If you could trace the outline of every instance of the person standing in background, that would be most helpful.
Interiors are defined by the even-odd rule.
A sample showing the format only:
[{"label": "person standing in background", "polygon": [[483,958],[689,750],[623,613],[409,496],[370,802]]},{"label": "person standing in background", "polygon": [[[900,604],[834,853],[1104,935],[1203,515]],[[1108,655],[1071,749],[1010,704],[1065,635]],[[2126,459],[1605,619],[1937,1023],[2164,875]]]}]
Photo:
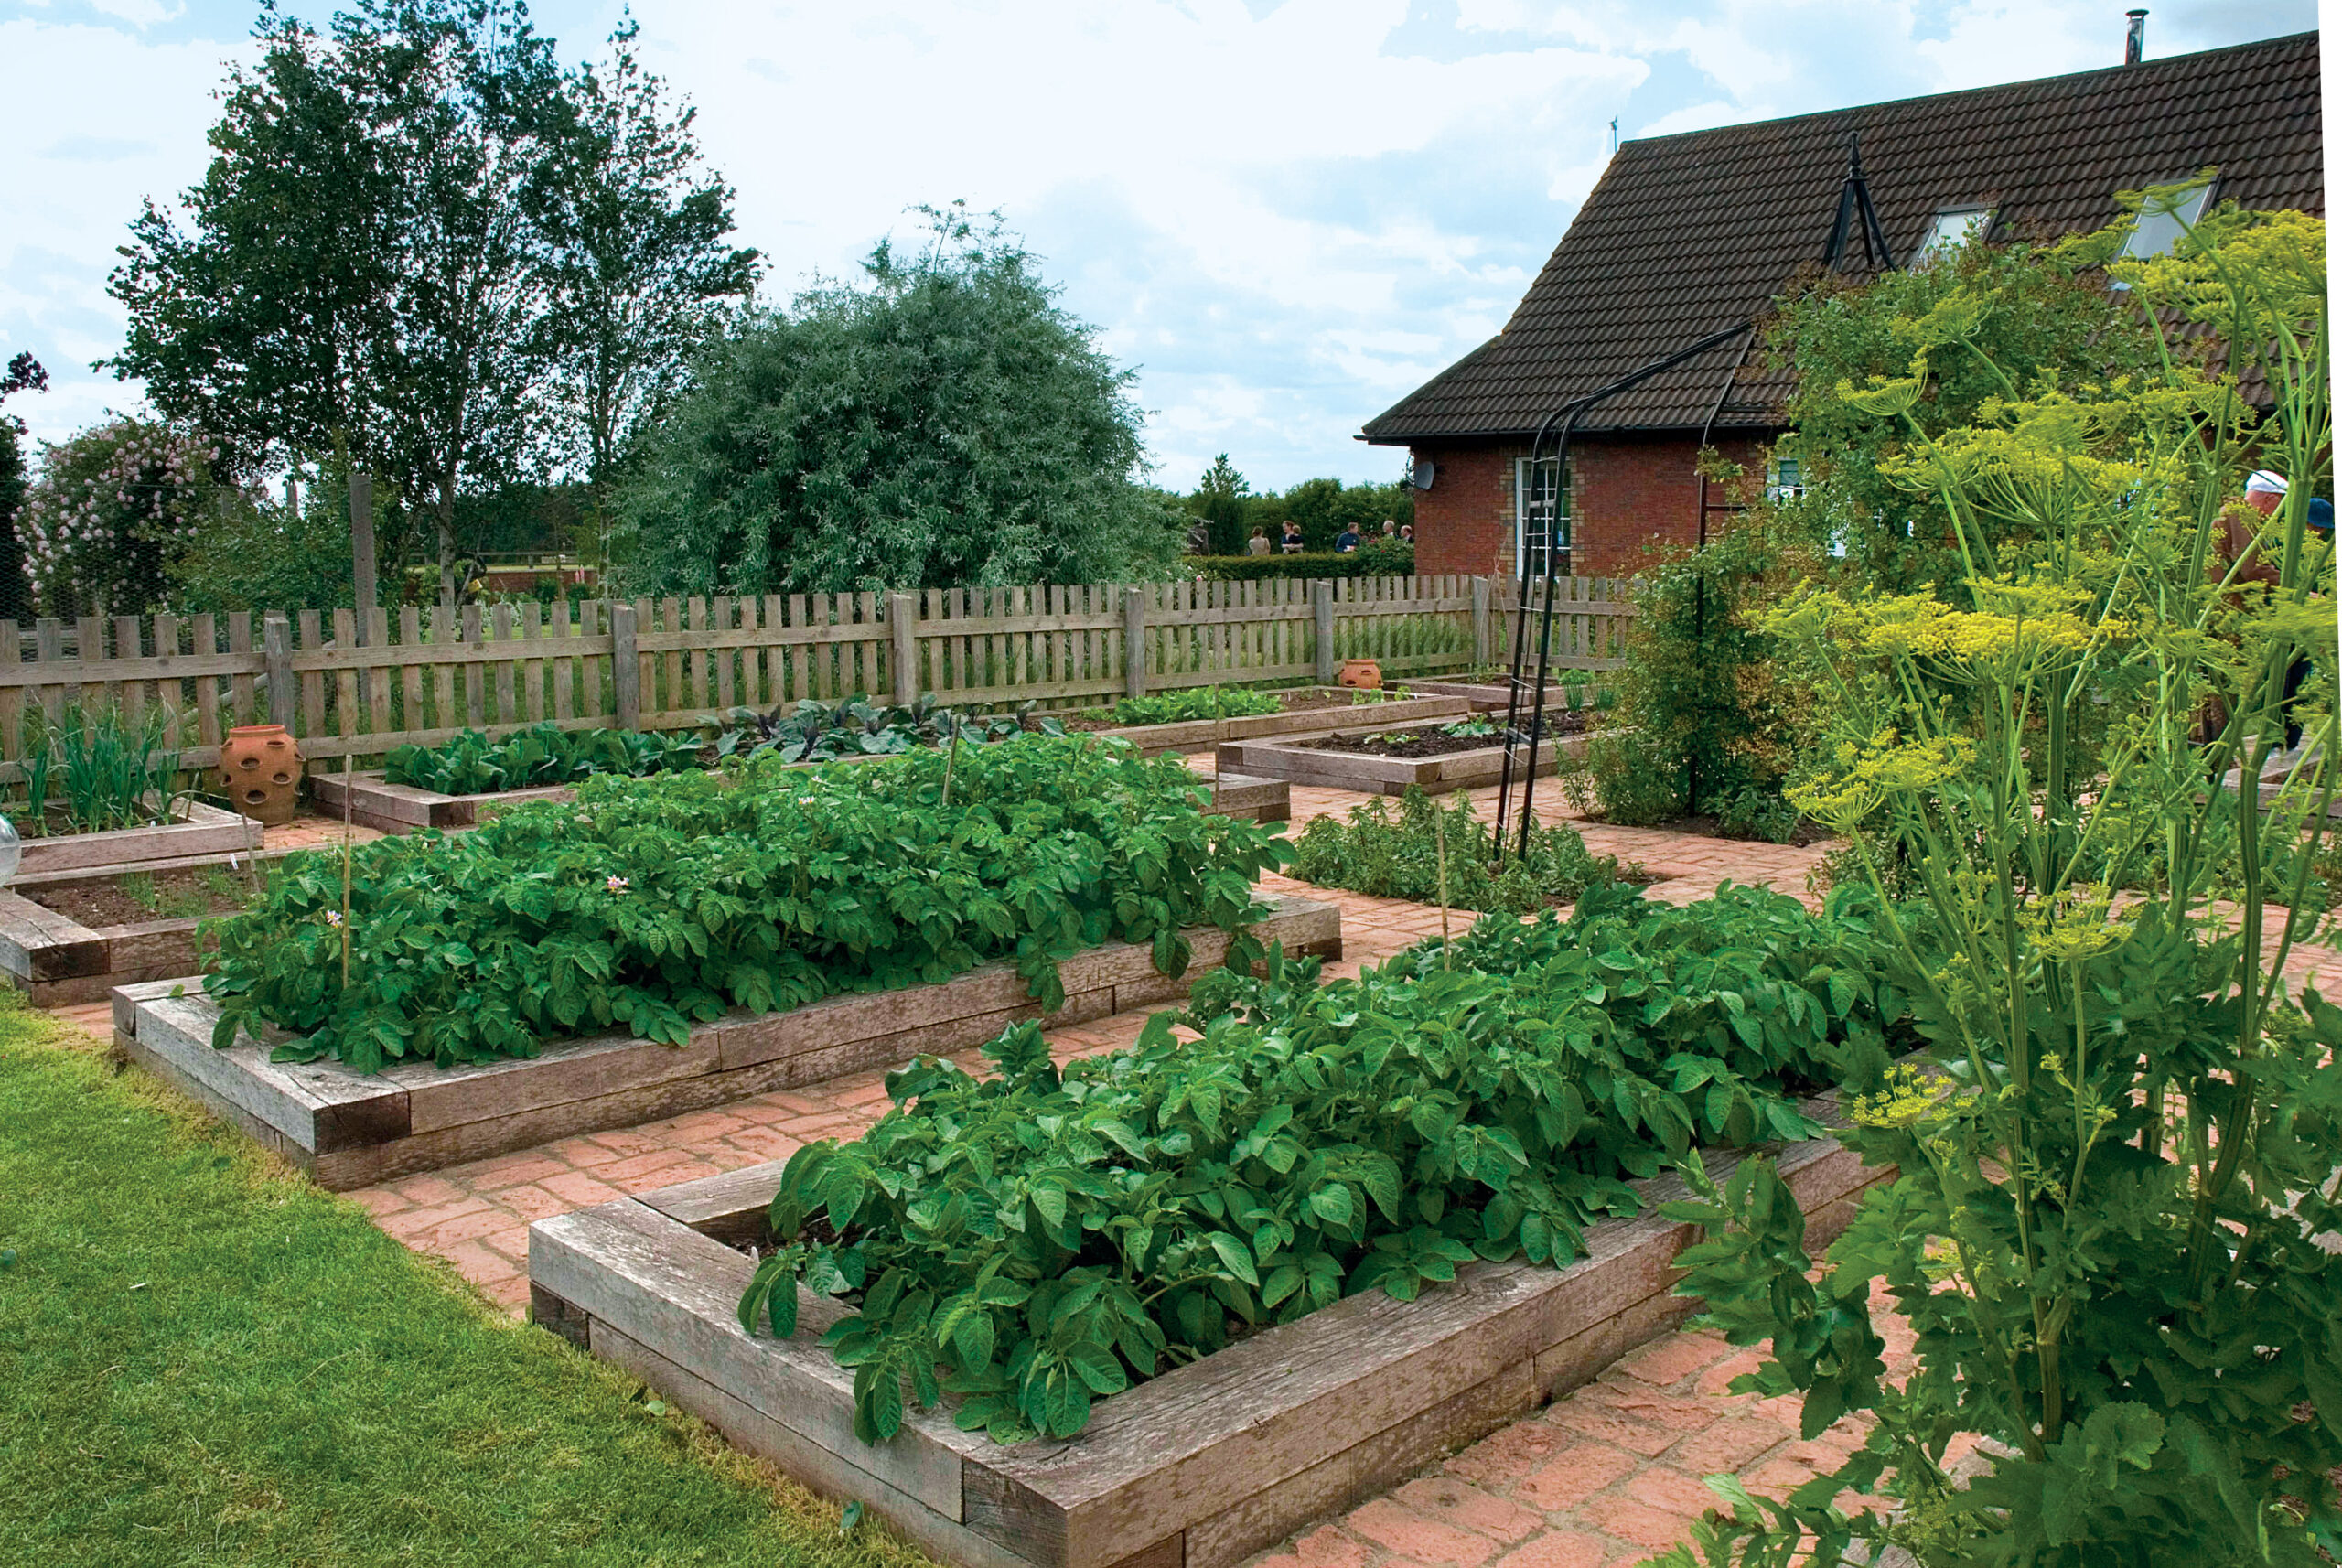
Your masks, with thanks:
[{"label": "person standing in background", "polygon": [[1272,545],[1263,527],[1256,525],[1252,528],[1246,544],[1246,554],[1252,556],[1266,556],[1272,553]]},{"label": "person standing in background", "polygon": [[1335,552],[1338,553],[1355,553],[1359,547],[1360,540],[1353,525],[1345,523],[1334,544]]},{"label": "person standing in background", "polygon": [[1295,521],[1288,520],[1284,525],[1281,543],[1282,553],[1288,554],[1297,554],[1304,551],[1304,542],[1301,526]]}]

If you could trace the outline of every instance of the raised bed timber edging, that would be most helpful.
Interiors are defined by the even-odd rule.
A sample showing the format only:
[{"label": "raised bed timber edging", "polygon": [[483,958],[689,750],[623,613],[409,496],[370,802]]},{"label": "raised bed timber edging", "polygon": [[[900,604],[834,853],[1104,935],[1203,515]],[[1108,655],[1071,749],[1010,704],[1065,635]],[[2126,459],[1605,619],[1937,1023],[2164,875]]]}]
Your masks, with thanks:
[{"label": "raised bed timber edging", "polygon": [[[1127,727],[1096,732],[1131,741],[1148,756],[1205,749],[1230,741],[1285,735],[1321,733],[1357,722],[1373,722],[1389,726],[1466,714],[1468,703],[1451,694],[1393,699],[1369,704],[1306,708],[1273,714]],[[1413,682],[1400,682],[1402,689],[1414,691]]]},{"label": "raised bed timber edging", "polygon": [[[1415,760],[1318,749],[1276,741],[1231,741],[1219,746],[1216,764],[1220,772],[1284,779],[1289,782],[1398,796],[1413,786],[1435,793],[1495,785],[1503,780],[1504,751],[1500,745]],[[1558,769],[1558,752],[1576,756],[1584,751],[1585,736],[1549,736],[1539,746],[1538,775],[1551,775]],[[1525,766],[1525,750],[1515,768]]]},{"label": "raised bed timber edging", "polygon": [[249,863],[269,864],[306,851],[292,849],[243,854],[189,856],[140,864],[18,876],[8,890],[0,890],[0,979],[25,992],[37,1007],[102,1002],[115,986],[187,975],[199,968],[198,918],[166,918],[92,929],[36,902],[28,894],[38,888],[105,880],[123,875],[224,866],[239,872]]},{"label": "raised bed timber edging", "polygon": [[[1565,1269],[1475,1262],[1410,1304],[1370,1292],[1250,1338],[1101,1402],[1079,1438],[1004,1447],[952,1425],[947,1410],[910,1411],[896,1440],[866,1446],[852,1435],[852,1377],[818,1341],[843,1308],[802,1292],[799,1332],[786,1342],[744,1333],[736,1308],[755,1265],[738,1245],[756,1240],[783,1166],[777,1162],[536,1222],[530,1233],[532,1317],[636,1376],[816,1490],[865,1502],[929,1552],[965,1568],[1229,1568],[1315,1519],[1354,1507],[1413,1471],[1594,1377],[1622,1353],[1681,1323],[1694,1305],[1668,1294],[1680,1275],[1671,1265],[1695,1229],[1657,1218],[1656,1204],[1684,1194],[1673,1175],[1635,1184],[1651,1207],[1642,1217],[1592,1226],[1584,1258]],[[1786,1147],[1778,1160],[1818,1243],[1845,1228],[1865,1187],[1886,1176],[1828,1139]],[[1718,1155],[1709,1164],[1718,1179],[1736,1160]]]},{"label": "raised bed timber edging", "polygon": [[62,871],[101,867],[135,870],[151,862],[171,858],[252,852],[263,843],[261,824],[239,814],[190,800],[180,803],[178,819],[166,823],[110,831],[23,839],[17,875],[21,877]]},{"label": "raised bed timber edging", "polygon": [[[553,1045],[538,1057],[443,1069],[413,1062],[368,1077],[336,1062],[272,1063],[268,1046],[245,1036],[224,1051],[210,1045],[219,1011],[194,979],[127,984],[113,992],[116,1044],[128,1055],[337,1191],[531,1146],[553,1139],[658,1120],[756,1094],[975,1046],[1027,1018],[1068,1026],[1185,995],[1194,978],[1223,961],[1228,937],[1215,927],[1187,930],[1194,954],[1187,977],[1166,976],[1154,969],[1148,946],[1112,942],[1062,961],[1066,1007],[1045,1016],[1008,962],[985,964],[939,984],[833,996],[783,1013],[737,1012],[695,1028],[682,1047],[613,1034]],[[1288,953],[1340,955],[1339,911],[1332,904],[1262,894],[1270,913],[1252,929],[1261,941],[1281,941]]]},{"label": "raised bed timber edging", "polygon": [[1262,823],[1290,821],[1290,784],[1287,780],[1253,778],[1234,774],[1218,776],[1213,782],[1210,812]]},{"label": "raised bed timber edging", "polygon": [[[1506,710],[1510,701],[1509,686],[1503,680],[1486,682],[1447,681],[1409,682],[1409,689],[1431,694],[1463,697],[1476,713]],[[1575,706],[1569,694],[1574,691],[1587,691],[1591,688],[1548,684],[1544,691],[1545,711],[1568,710]],[[1524,690],[1520,699],[1524,714],[1531,708],[1537,696],[1533,687]]]},{"label": "raised bed timber edging", "polygon": [[422,829],[451,830],[473,827],[495,812],[527,801],[575,800],[574,786],[558,785],[508,791],[457,795],[387,782],[381,769],[350,774],[318,773],[308,779],[317,803],[327,814],[338,816],[343,812],[345,793],[349,796],[348,815],[352,822],[388,833],[404,833]]}]

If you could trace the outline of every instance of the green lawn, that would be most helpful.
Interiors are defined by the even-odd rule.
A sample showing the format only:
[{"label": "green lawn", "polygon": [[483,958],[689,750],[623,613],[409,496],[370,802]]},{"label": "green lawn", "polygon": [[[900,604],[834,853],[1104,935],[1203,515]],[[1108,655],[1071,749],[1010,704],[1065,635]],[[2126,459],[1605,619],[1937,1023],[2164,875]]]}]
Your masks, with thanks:
[{"label": "green lawn", "polygon": [[712,1565],[887,1568],[923,1561],[867,1526],[841,1538],[836,1509],[740,1458],[687,1416],[653,1412],[642,1390],[553,1337],[496,1315],[454,1275],[377,1232],[359,1208],[292,1177],[136,1071],[116,1073],[87,1043],[0,994],[0,1557],[14,1568],[178,1564]]}]

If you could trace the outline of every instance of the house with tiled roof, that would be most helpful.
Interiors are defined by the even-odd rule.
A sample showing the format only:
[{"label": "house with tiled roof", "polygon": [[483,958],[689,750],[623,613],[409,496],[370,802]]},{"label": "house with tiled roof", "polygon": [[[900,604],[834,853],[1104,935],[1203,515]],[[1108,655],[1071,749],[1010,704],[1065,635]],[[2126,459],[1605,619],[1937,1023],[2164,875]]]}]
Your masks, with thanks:
[{"label": "house with tiled roof", "polygon": [[[1415,461],[1417,570],[1428,574],[1542,574],[1548,547],[1559,573],[1612,576],[1631,572],[1650,543],[1692,544],[1716,505],[1696,471],[1703,439],[1730,460],[1755,466],[1780,429],[1784,385],[1761,375],[1754,323],[1800,272],[1909,264],[1972,233],[1990,239],[2091,231],[2120,216],[2115,193],[2218,170],[2207,199],[2324,214],[2317,34],[2308,34],[2066,76],[1624,143],[1500,333],[1365,426],[1364,441],[1409,448]],[[1553,435],[1570,404],[1712,338],[1711,346],[1574,414],[1566,461],[1552,458]],[[2133,237],[2134,251],[2168,246],[2176,224],[2151,218]]]}]

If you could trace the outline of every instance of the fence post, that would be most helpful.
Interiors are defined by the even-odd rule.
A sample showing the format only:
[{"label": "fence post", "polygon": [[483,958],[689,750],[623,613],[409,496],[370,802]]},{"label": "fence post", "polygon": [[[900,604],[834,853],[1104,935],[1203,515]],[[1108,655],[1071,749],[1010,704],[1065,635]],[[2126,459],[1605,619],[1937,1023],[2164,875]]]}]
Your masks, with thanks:
[{"label": "fence post", "polygon": [[1335,650],[1335,585],[1330,580],[1317,579],[1311,584],[1315,613],[1316,682],[1321,685],[1332,685],[1337,678],[1338,665]]},{"label": "fence post", "polygon": [[371,610],[379,605],[376,577],[375,538],[373,523],[371,478],[370,474],[353,471],[349,477],[349,494],[357,639],[361,646],[368,639]]},{"label": "fence post", "polygon": [[295,725],[296,701],[295,682],[292,665],[291,631],[287,618],[282,613],[269,613],[263,617],[263,647],[264,667],[269,688],[268,698],[269,720],[291,732]]},{"label": "fence post", "polygon": [[1131,698],[1144,697],[1147,687],[1146,590],[1134,586],[1126,586],[1123,591],[1123,623],[1126,695]]},{"label": "fence post", "polygon": [[641,709],[640,666],[638,650],[638,612],[632,604],[614,599],[609,606],[613,665],[613,696],[617,728],[630,731],[640,728]]},{"label": "fence post", "polygon": [[1480,575],[1474,578],[1472,584],[1472,631],[1475,665],[1485,667],[1494,662],[1492,584],[1489,576]]},{"label": "fence post", "polygon": [[891,642],[893,698],[897,706],[910,705],[919,699],[919,668],[917,655],[917,603],[915,595],[897,592],[886,596],[886,615]]}]

